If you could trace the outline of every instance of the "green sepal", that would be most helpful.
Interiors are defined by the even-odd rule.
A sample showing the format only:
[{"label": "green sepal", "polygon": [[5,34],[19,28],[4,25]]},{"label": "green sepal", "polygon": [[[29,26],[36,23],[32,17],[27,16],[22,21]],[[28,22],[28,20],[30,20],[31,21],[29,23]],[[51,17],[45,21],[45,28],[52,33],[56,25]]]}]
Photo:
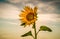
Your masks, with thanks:
[{"label": "green sepal", "polygon": [[40,31],[47,31],[52,32],[52,31],[49,27],[45,26],[41,26],[40,29]]},{"label": "green sepal", "polygon": [[29,32],[24,34],[25,35],[21,35],[21,37],[32,36],[32,34],[30,30]]},{"label": "green sepal", "polygon": [[37,19],[37,13],[36,13],[33,15],[36,16]]},{"label": "green sepal", "polygon": [[35,26],[35,22],[32,27],[34,30]]},{"label": "green sepal", "polygon": [[32,28],[34,29],[35,28],[34,24]]},{"label": "green sepal", "polygon": [[22,23],[21,26],[25,26],[25,23]]}]

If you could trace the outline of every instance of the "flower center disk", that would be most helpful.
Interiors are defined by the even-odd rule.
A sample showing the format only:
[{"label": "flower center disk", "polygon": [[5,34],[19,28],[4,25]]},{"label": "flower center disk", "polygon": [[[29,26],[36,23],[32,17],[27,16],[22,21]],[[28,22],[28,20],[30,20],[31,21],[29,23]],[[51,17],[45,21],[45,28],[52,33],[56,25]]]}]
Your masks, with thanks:
[{"label": "flower center disk", "polygon": [[29,22],[30,21],[34,19],[34,14],[33,13],[28,13],[30,14],[27,14],[26,18]]}]

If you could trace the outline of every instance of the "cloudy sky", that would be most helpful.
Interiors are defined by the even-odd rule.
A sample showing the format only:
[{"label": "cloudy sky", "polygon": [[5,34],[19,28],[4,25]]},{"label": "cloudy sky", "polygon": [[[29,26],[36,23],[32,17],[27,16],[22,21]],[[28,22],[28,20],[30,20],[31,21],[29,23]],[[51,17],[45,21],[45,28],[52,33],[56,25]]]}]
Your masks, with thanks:
[{"label": "cloudy sky", "polygon": [[20,36],[23,34],[31,30],[32,32],[33,33],[34,33],[32,27],[31,29],[31,25],[30,27],[28,26],[25,28],[20,26],[19,16],[18,16],[20,12],[25,6],[29,6],[33,8],[35,6],[39,7],[38,8],[38,12],[37,10],[38,15],[38,19],[36,23],[37,27],[36,26],[37,30],[38,32],[38,30],[41,25],[45,25],[52,29],[54,31],[52,32],[39,32],[38,39],[60,39],[60,30],[59,32],[60,28],[60,0],[0,0],[0,39],[33,39],[31,36],[25,37],[24,38]]}]

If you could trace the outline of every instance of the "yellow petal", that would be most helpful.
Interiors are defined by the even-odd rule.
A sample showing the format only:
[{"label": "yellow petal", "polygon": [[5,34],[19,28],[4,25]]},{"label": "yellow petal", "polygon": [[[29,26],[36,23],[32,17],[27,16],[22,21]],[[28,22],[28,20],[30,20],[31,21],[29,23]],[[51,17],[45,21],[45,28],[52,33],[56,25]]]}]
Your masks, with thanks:
[{"label": "yellow petal", "polygon": [[37,7],[34,7],[34,13],[38,12],[37,11]]}]

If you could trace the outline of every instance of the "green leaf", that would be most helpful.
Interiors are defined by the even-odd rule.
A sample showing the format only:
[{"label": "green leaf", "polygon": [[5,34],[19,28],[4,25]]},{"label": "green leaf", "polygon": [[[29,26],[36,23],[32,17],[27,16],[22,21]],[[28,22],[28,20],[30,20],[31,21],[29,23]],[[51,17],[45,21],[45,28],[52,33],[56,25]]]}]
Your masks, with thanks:
[{"label": "green leaf", "polygon": [[25,26],[25,23],[22,23],[21,26]]},{"label": "green leaf", "polygon": [[52,31],[49,27],[45,26],[41,26],[40,29],[40,31],[47,31],[52,32]]},{"label": "green leaf", "polygon": [[32,34],[30,30],[29,32],[24,34],[25,35],[21,35],[23,36],[21,37],[32,36]]}]

